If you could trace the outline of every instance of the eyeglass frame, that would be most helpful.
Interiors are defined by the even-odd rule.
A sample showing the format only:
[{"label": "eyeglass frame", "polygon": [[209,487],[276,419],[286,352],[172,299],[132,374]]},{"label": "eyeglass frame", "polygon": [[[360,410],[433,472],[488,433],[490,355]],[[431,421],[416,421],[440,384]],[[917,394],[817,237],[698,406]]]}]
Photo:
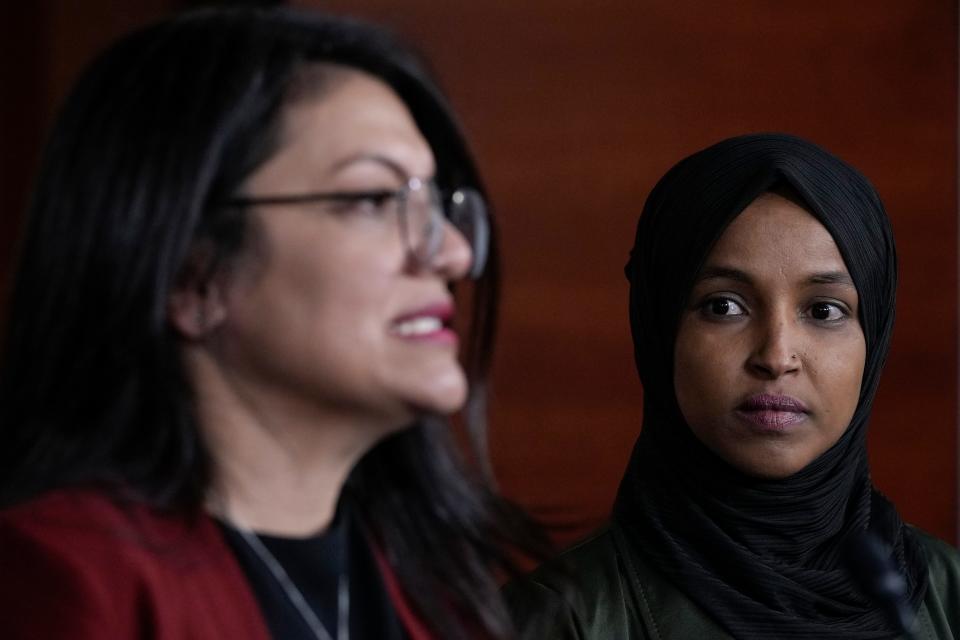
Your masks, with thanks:
[{"label": "eyeglass frame", "polygon": [[[259,196],[234,196],[223,201],[226,206],[240,207],[292,205],[331,202],[351,203],[360,201],[392,198],[397,201],[401,234],[407,251],[421,266],[429,266],[441,249],[443,224],[448,222],[467,240],[472,252],[472,263],[467,277],[477,280],[482,274],[486,263],[490,236],[490,223],[485,198],[473,187],[460,187],[450,192],[446,198],[434,179],[423,180],[412,176],[398,189],[316,192],[297,194],[282,194]],[[420,191],[425,188],[429,191],[430,223],[427,228],[439,230],[424,232],[422,238],[427,250],[422,254],[412,244],[408,221],[407,206],[411,193]],[[450,207],[472,202],[474,232],[470,235],[454,221]]]}]

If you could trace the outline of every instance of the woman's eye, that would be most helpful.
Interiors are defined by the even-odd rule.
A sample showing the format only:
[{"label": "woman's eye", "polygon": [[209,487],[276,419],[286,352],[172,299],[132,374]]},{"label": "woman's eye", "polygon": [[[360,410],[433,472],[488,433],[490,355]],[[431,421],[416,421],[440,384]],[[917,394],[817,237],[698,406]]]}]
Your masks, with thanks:
[{"label": "woman's eye", "polygon": [[704,304],[703,309],[706,314],[713,316],[727,317],[734,316],[745,315],[745,310],[738,302],[729,298],[719,297],[707,300]]},{"label": "woman's eye", "polygon": [[354,213],[370,215],[381,215],[391,210],[398,197],[398,192],[394,191],[381,190],[381,191],[360,192],[343,194],[343,198],[339,198],[336,206],[336,210],[346,213]]},{"label": "woman's eye", "polygon": [[847,314],[839,305],[827,302],[819,302],[812,305],[809,310],[810,317],[819,321],[833,321],[845,318]]}]

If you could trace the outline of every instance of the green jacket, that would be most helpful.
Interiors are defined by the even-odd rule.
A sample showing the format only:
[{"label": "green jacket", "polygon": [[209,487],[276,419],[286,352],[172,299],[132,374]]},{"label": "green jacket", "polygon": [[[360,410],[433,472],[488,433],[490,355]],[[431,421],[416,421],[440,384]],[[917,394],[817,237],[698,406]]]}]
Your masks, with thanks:
[{"label": "green jacket", "polygon": [[[724,640],[732,638],[724,631],[681,591],[645,561],[642,553],[629,543],[622,528],[614,524],[602,529],[590,538],[566,551],[556,560],[547,563],[523,580],[510,584],[505,591],[505,596],[524,637],[540,640]],[[915,625],[915,640],[960,640],[960,553],[951,546],[915,529],[928,557],[930,584]]]}]

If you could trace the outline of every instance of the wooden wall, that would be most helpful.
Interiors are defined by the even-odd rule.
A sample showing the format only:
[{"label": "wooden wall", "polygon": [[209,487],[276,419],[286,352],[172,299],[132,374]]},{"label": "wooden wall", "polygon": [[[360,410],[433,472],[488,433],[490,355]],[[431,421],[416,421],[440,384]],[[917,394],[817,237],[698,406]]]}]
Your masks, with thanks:
[{"label": "wooden wall", "polygon": [[[897,235],[902,273],[894,346],[877,401],[870,442],[875,482],[895,500],[906,518],[951,541],[957,534],[957,3],[946,0],[875,0],[868,9],[854,1],[787,3],[753,0],[725,3],[655,0],[501,0],[438,2],[431,0],[301,0],[298,4],[368,17],[394,26],[427,54],[466,124],[499,214],[506,274],[501,336],[496,363],[492,435],[494,463],[504,490],[548,523],[561,544],[581,536],[605,517],[640,424],[641,390],[633,368],[622,269],[644,198],[658,177],[679,158],[731,134],[780,129],[813,139],[857,165],[872,179],[887,202]],[[182,3],[158,0],[91,0],[82,4],[49,0],[2,27],[15,52],[2,62],[7,93],[2,118],[4,185],[0,249],[6,249],[43,126],[69,80],[96,49],[122,31]]]}]

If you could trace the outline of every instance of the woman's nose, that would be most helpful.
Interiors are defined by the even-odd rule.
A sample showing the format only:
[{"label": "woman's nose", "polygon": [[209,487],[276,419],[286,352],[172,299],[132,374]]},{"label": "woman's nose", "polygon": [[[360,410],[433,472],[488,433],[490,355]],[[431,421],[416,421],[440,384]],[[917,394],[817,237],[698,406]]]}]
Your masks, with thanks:
[{"label": "woman's nose", "polygon": [[462,233],[446,219],[443,224],[441,245],[429,265],[431,270],[448,280],[452,281],[462,279],[470,271],[473,260],[473,253],[470,245]]},{"label": "woman's nose", "polygon": [[802,363],[800,344],[800,329],[796,321],[785,314],[778,314],[767,319],[755,332],[754,344],[746,365],[754,374],[766,379],[776,379],[800,370]]}]

